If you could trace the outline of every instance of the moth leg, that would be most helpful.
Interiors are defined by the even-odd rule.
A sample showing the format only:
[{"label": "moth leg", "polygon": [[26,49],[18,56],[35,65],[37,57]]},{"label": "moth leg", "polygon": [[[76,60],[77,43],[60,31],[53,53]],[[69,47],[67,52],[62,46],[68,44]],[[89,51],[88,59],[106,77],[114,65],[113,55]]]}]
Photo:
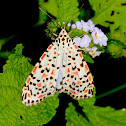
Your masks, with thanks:
[{"label": "moth leg", "polygon": [[58,35],[52,32],[49,27],[47,27],[50,31],[53,36],[58,37]]},{"label": "moth leg", "polygon": [[[86,33],[79,36],[76,36],[79,37],[83,37],[83,36],[88,34],[89,32]],[[72,37],[74,38],[70,38],[72,39],[76,38],[76,37]]]},{"label": "moth leg", "polygon": [[55,40],[55,38],[51,38],[51,40]]},{"label": "moth leg", "polygon": [[58,37],[58,35],[54,33],[51,34],[54,35],[56,37]]},{"label": "moth leg", "polygon": [[67,34],[70,35],[72,31],[72,30],[71,28],[71,31]]}]

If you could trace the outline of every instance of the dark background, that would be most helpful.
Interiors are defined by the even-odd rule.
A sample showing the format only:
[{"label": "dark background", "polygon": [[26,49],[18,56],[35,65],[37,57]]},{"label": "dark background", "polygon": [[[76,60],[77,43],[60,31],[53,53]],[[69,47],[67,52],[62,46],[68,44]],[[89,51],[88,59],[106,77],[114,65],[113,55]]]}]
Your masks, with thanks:
[{"label": "dark background", "polygon": [[[28,57],[32,59],[31,64],[35,65],[39,58],[46,49],[51,42],[51,39],[47,37],[45,31],[43,30],[45,30],[47,26],[46,22],[44,25],[32,28],[33,25],[37,22],[39,10],[38,9],[38,4],[36,0],[28,1],[22,1],[18,0],[20,1],[5,1],[5,3],[0,3],[0,34],[0,38],[8,37],[12,35],[16,35],[14,38],[9,41],[2,47],[2,51],[7,51],[5,50],[11,51],[18,43],[22,43],[24,47],[23,54],[26,57]],[[88,63],[90,69],[94,77],[94,80],[96,88],[96,96],[124,84],[126,84],[126,58],[115,59],[111,58],[109,54],[102,54],[101,56],[94,59],[95,63],[93,64]],[[126,108],[126,104],[125,100],[126,96],[126,89],[123,89],[119,91],[108,96],[101,98],[97,100],[96,101],[95,105],[104,107],[106,106],[110,106],[115,108],[116,109]],[[60,94],[59,99],[60,97],[60,104],[58,108],[57,107],[57,112],[54,118],[46,125],[44,126],[57,125],[61,125],[61,124],[65,125],[65,110],[68,106],[68,102],[72,101],[77,108],[78,111],[81,112],[80,108],[78,105],[77,101],[74,100],[67,95],[65,94]],[[6,62],[6,60],[2,58],[0,58],[0,72],[2,72],[2,67]],[[91,8],[88,3],[88,1],[85,1],[85,3],[84,8],[91,9]],[[106,31],[106,28],[102,27],[101,27],[103,31]],[[32,5],[32,14],[31,11],[31,3]],[[91,17],[94,14],[92,9],[92,13]],[[49,18],[48,21],[50,20]]]}]

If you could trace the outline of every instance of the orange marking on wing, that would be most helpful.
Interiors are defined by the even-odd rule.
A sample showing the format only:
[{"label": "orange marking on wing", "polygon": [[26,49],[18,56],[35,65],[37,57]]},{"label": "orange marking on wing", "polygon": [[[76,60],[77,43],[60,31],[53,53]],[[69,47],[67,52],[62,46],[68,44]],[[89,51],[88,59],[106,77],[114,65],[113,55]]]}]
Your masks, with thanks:
[{"label": "orange marking on wing", "polygon": [[74,45],[75,49],[78,49],[77,45]]},{"label": "orange marking on wing", "polygon": [[48,49],[51,49],[52,47],[53,46],[49,46]]},{"label": "orange marking on wing", "polygon": [[89,66],[85,65],[85,70],[88,71],[88,67]]},{"label": "orange marking on wing", "polygon": [[71,51],[68,52],[71,53]]},{"label": "orange marking on wing", "polygon": [[51,89],[50,91],[52,91]]},{"label": "orange marking on wing", "polygon": [[70,90],[71,93],[75,95],[76,95],[78,94],[74,91]]},{"label": "orange marking on wing", "polygon": [[48,84],[51,85],[53,83],[51,82]]},{"label": "orange marking on wing", "polygon": [[49,64],[50,63],[46,64],[49,65]]},{"label": "orange marking on wing", "polygon": [[42,78],[47,77],[45,76],[49,76],[45,73],[43,73]]},{"label": "orange marking on wing", "polygon": [[69,78],[68,80],[65,81],[69,82]]},{"label": "orange marking on wing", "polygon": [[28,88],[24,88],[24,91],[28,90],[26,89]]},{"label": "orange marking on wing", "polygon": [[37,83],[37,86],[40,87],[43,85],[41,83]]},{"label": "orange marking on wing", "polygon": [[37,67],[36,65],[33,69],[33,73],[35,73],[37,68]]},{"label": "orange marking on wing", "polygon": [[88,78],[90,82],[92,79],[92,77],[90,76]]},{"label": "orange marking on wing", "polygon": [[81,85],[81,81],[77,81],[78,86],[80,83]]},{"label": "orange marking on wing", "polygon": [[41,98],[47,94],[43,94],[45,95],[40,95],[36,98]]},{"label": "orange marking on wing", "polygon": [[31,97],[31,95],[28,93],[28,97],[32,98]]},{"label": "orange marking on wing", "polygon": [[27,80],[27,82],[28,84],[31,79],[30,76]]},{"label": "orange marking on wing", "polygon": [[92,88],[92,86],[89,86],[89,88]]},{"label": "orange marking on wing", "polygon": [[77,71],[73,73],[74,75],[78,76],[78,72]]},{"label": "orange marking on wing", "polygon": [[56,51],[53,53],[56,54]]},{"label": "orange marking on wing", "polygon": [[81,53],[79,53],[80,57],[82,58],[83,57]]},{"label": "orange marking on wing", "polygon": [[69,67],[67,70],[68,74],[70,71]]},{"label": "orange marking on wing", "polygon": [[53,76],[54,72],[54,68],[51,73]]},{"label": "orange marking on wing", "polygon": [[89,92],[88,91],[88,89],[83,92],[85,93]]},{"label": "orange marking on wing", "polygon": [[43,54],[41,57],[42,60],[46,55],[47,54]]},{"label": "orange marking on wing", "polygon": [[76,64],[75,61],[74,64]]},{"label": "orange marking on wing", "polygon": [[70,61],[69,58],[68,61]]}]

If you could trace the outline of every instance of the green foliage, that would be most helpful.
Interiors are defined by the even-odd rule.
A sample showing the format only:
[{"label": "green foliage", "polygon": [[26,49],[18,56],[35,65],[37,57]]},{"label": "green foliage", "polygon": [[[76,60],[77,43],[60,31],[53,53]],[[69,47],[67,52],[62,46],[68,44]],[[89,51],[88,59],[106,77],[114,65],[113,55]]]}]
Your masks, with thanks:
[{"label": "green foliage", "polygon": [[126,34],[122,32],[121,28],[119,28],[113,31],[111,29],[110,33],[110,37],[109,35],[110,39],[113,39],[121,42],[122,45],[126,47]]},{"label": "green foliage", "polygon": [[44,100],[41,104],[34,106],[30,107],[26,107],[26,106],[22,104],[21,99],[21,91],[26,79],[28,75],[31,71],[33,67],[23,55],[22,57],[22,51],[23,47],[22,44],[18,44],[15,49],[15,54],[11,54],[9,57],[9,60],[7,60],[7,64],[3,66],[3,73],[0,74],[0,118],[0,126],[6,125],[7,126],[13,126],[11,125],[20,126],[29,126],[27,125],[34,126],[42,125],[44,124],[51,120],[53,116],[54,116],[56,112],[56,108],[58,107],[59,102],[58,98],[58,94],[56,94],[52,97],[50,97]]},{"label": "green foliage", "polygon": [[4,38],[0,39],[0,57],[5,58],[3,59],[8,59],[8,56],[13,53],[13,50],[9,52],[9,51],[2,52],[1,50],[3,45],[8,42],[8,41],[14,37],[16,36],[13,35],[7,38]]},{"label": "green foliage", "polygon": [[[78,0],[57,0],[58,8],[58,12],[59,12],[57,16],[57,21],[60,22],[64,22],[62,21],[69,22],[70,20],[75,14],[78,10],[78,5],[79,5],[77,1]],[[73,22],[74,20],[74,22],[78,20],[78,18],[77,18],[79,14],[78,12],[77,14],[72,20]]]},{"label": "green foliage", "polygon": [[72,38],[76,36],[80,36],[86,33],[82,30],[74,29],[73,29],[71,34],[70,35],[71,39]]},{"label": "green foliage", "polygon": [[122,49],[122,53],[125,58],[126,56],[126,49]]},{"label": "green foliage", "polygon": [[99,24],[106,27],[110,27],[112,29],[110,30],[118,29],[116,28],[121,27],[122,31],[125,32],[126,32],[126,24],[124,18],[125,20],[126,10],[125,12],[126,6],[123,5],[124,2],[125,4],[125,0],[89,0],[90,3],[92,7],[95,12],[95,16],[92,19],[95,24]]},{"label": "green foliage", "polygon": [[86,121],[86,117],[85,119],[81,114],[77,112],[75,106],[71,103],[69,103],[69,106],[66,110],[65,117],[66,115],[66,122],[67,120],[66,126],[78,126],[76,125],[83,126],[92,126],[90,121],[89,123],[87,119]]},{"label": "green foliage", "polygon": [[48,27],[50,30],[47,29],[46,31],[48,36],[50,37],[54,37],[50,34],[50,31],[54,33],[58,34],[57,32],[58,28],[62,27],[66,27],[67,23],[71,20],[72,17],[72,22],[74,22],[80,19],[77,18],[80,12],[78,12],[75,16],[75,14],[78,10],[78,5],[79,5],[77,1],[78,0],[68,0],[70,1],[66,0],[58,0],[56,1],[57,5],[57,9],[56,7],[57,12],[54,16],[56,17],[56,23],[54,20],[48,23]]},{"label": "green foliage", "polygon": [[91,56],[83,52],[82,53],[84,58],[86,62],[92,63],[93,65],[94,61],[91,57]]},{"label": "green foliage", "polygon": [[[42,24],[46,22],[47,18],[47,17],[40,9],[39,11],[39,17],[37,22],[34,26],[42,25]],[[38,1],[39,3],[39,7],[42,8],[46,13],[46,9],[44,0],[40,0]]]},{"label": "green foliage", "polygon": [[125,53],[126,45],[126,34],[124,34],[121,30],[121,28],[119,28],[113,31],[111,29],[110,34],[110,40],[111,40],[108,45],[107,48],[107,50],[106,51],[111,54],[114,58],[118,58],[123,56],[126,57]]},{"label": "green foliage", "polygon": [[123,56],[122,52],[123,46],[115,41],[112,41],[108,43],[107,50],[106,49],[107,53],[109,53],[115,58],[117,58]]},{"label": "green foliage", "polygon": [[85,116],[86,118],[83,117],[82,114],[78,113],[75,108],[75,106],[72,106],[74,105],[70,103],[69,106],[70,107],[66,109],[66,118],[67,122],[66,126],[73,126],[77,125],[82,126],[125,126],[126,124],[125,118],[126,116],[126,111],[123,111],[123,109],[117,110],[115,110],[114,108],[107,106],[109,107],[102,107],[94,106],[92,110],[93,111],[90,111],[90,107],[89,105],[89,109],[85,108],[86,111]]}]

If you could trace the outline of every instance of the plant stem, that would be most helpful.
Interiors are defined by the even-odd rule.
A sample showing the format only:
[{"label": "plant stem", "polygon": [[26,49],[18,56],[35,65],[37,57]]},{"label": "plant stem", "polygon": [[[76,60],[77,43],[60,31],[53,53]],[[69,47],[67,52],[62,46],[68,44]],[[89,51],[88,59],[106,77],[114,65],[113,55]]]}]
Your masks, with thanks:
[{"label": "plant stem", "polygon": [[124,88],[126,88],[126,84],[124,84],[120,86],[111,90],[97,96],[96,95],[96,99],[98,99],[111,94],[120,90]]}]

